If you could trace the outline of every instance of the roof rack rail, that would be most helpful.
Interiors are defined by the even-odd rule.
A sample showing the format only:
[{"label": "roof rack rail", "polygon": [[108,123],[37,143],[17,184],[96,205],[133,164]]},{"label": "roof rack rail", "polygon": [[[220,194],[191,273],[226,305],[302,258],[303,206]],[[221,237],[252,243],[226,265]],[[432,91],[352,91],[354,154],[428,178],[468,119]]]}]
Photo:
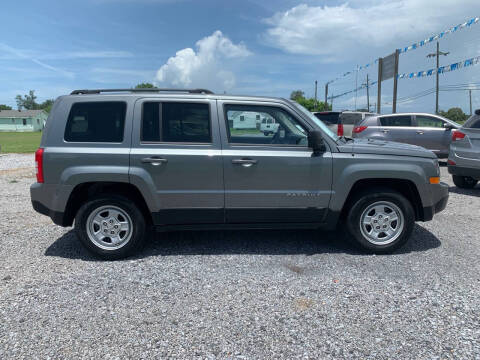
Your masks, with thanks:
[{"label": "roof rack rail", "polygon": [[195,94],[215,94],[211,91],[206,89],[186,89],[164,88],[132,88],[130,89],[91,89],[75,90],[71,92],[71,95],[88,94],[95,94],[117,92],[179,92]]}]

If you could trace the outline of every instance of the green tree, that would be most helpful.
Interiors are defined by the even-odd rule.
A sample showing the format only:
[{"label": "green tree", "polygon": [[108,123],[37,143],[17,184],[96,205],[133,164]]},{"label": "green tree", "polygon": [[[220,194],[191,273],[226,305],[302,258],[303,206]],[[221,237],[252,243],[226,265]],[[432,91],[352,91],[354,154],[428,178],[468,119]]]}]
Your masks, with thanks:
[{"label": "green tree", "polygon": [[155,86],[153,84],[149,83],[140,83],[135,86],[136,89],[149,88],[155,88]]},{"label": "green tree", "polygon": [[9,106],[2,104],[0,104],[0,110],[11,110],[13,109]]},{"label": "green tree", "polygon": [[295,101],[310,111],[327,111],[331,110],[331,106],[330,105],[326,106],[324,102],[320,101],[317,100],[316,105],[315,107],[315,99],[313,98],[307,98],[304,96],[304,92],[300,90],[296,90],[291,93],[290,98],[290,99]]},{"label": "green tree", "polygon": [[455,107],[451,108],[447,111],[439,111],[440,115],[453,121],[461,123],[466,121],[467,120],[469,116],[468,115],[464,113],[462,109],[458,107]]},{"label": "green tree", "polygon": [[23,96],[17,95],[15,99],[16,100],[18,109],[20,110],[24,109],[29,110],[43,110],[49,113],[53,105],[54,101],[53,99],[48,99],[41,103],[36,102],[37,97],[34,90],[30,90],[28,94]]},{"label": "green tree", "polygon": [[37,110],[39,105],[36,102],[37,97],[34,93],[34,90],[30,90],[28,94],[23,96],[19,95],[16,96],[15,99],[17,103],[18,110],[26,109],[29,110]]},{"label": "green tree", "polygon": [[293,90],[290,96],[290,99],[293,100],[297,100],[299,98],[304,98],[304,92],[300,90],[295,90],[294,92]]},{"label": "green tree", "polygon": [[48,99],[46,100],[40,104],[39,105],[39,109],[43,110],[48,113],[50,113],[52,107],[54,102],[54,99]]}]

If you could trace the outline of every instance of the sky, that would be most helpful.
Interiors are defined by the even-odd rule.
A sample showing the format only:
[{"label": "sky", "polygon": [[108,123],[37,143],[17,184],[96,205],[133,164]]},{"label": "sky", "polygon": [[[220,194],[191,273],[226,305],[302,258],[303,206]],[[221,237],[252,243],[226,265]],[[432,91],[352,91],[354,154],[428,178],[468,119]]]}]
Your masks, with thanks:
[{"label": "sky", "polygon": [[[307,96],[314,96],[314,83],[318,80],[318,97],[323,100],[325,83],[338,76],[416,42],[480,15],[478,0],[354,0],[347,1],[327,0],[262,0],[93,0],[71,1],[28,0],[20,1],[3,0],[0,27],[0,103],[16,107],[15,96],[34,89],[40,101],[70,93],[73,89],[96,88],[130,88],[141,82],[150,82],[159,87],[206,88],[221,93],[288,97],[293,90],[302,89]],[[480,65],[440,75],[440,110],[458,106],[469,114],[469,94],[467,90],[447,91],[446,86],[461,84],[463,88],[480,88]],[[480,23],[446,36],[440,41],[440,49],[450,54],[439,58],[442,66],[480,55]],[[435,112],[435,94],[410,99],[412,96],[434,88],[435,76],[416,79],[399,79],[397,112],[408,111]],[[436,49],[434,43],[400,55],[399,73],[426,70],[434,67],[435,59],[425,57]],[[367,73],[371,82],[377,80],[378,71],[375,65],[367,71],[361,70],[330,84],[328,94],[340,94],[366,82]],[[334,110],[366,108],[367,102],[366,90],[333,99]],[[382,82],[382,113],[391,112],[393,80]],[[472,90],[473,109],[480,108],[480,90]],[[377,88],[373,85],[370,89],[370,105],[377,103]]]}]

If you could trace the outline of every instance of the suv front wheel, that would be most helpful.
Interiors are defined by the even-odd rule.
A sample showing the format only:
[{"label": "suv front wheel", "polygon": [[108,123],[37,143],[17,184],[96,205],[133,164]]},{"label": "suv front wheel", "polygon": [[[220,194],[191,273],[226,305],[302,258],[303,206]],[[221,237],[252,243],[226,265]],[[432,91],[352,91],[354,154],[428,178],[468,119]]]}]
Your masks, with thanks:
[{"label": "suv front wheel", "polygon": [[368,191],[364,192],[353,201],[353,205],[349,211],[347,218],[347,227],[350,239],[355,240],[356,244],[366,251],[379,254],[390,253],[402,246],[407,242],[413,230],[415,219],[414,211],[409,200],[399,193],[388,189],[381,189],[374,191]]},{"label": "suv front wheel", "polygon": [[114,195],[110,195],[88,201],[79,209],[75,219],[75,228],[77,235],[87,250],[104,259],[113,260],[126,257],[139,250],[143,244],[145,236],[145,220],[142,213],[134,203],[126,198]]}]

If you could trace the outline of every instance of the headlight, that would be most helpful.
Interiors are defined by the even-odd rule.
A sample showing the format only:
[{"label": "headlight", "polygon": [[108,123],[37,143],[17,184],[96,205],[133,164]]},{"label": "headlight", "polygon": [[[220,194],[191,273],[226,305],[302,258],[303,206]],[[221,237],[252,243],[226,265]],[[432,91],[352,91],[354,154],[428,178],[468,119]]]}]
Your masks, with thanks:
[{"label": "headlight", "polygon": [[436,170],[436,175],[439,176],[440,176],[440,168],[438,159],[436,159],[435,158],[434,163]]}]

